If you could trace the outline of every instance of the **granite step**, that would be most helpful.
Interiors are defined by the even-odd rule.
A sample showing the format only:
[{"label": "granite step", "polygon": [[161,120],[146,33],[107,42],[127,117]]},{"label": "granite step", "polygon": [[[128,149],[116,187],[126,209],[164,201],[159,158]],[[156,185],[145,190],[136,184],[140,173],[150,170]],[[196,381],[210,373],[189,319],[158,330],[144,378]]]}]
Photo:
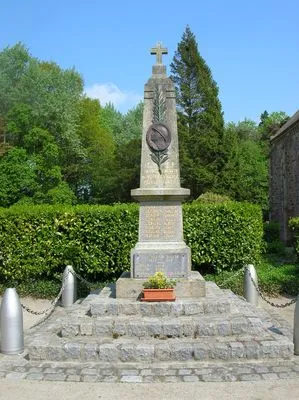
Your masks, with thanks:
[{"label": "granite step", "polygon": [[168,338],[179,338],[188,337],[195,338],[209,336],[227,336],[245,334],[249,334],[263,337],[265,331],[262,321],[258,318],[239,316],[230,316],[225,314],[221,316],[206,316],[208,315],[198,316],[162,317],[158,318],[144,317],[142,318],[138,315],[117,317],[79,318],[75,321],[71,321],[63,324],[62,328],[57,331],[57,335],[63,337],[89,336],[119,338],[117,337],[136,337],[141,339],[150,338],[150,337],[159,339]]},{"label": "granite step", "polygon": [[167,315],[175,317],[180,316],[212,314],[218,314],[229,313],[230,311],[231,302],[227,298],[195,300],[178,300],[174,302],[155,302],[151,303],[145,302],[102,298],[101,301],[97,300],[90,303],[89,315],[94,317],[101,316],[112,316],[133,315],[158,317]]},{"label": "granite step", "polygon": [[53,335],[45,340],[41,337],[29,339],[27,345],[29,360],[69,361],[71,360],[86,361],[129,362],[147,362],[178,361],[195,360],[200,362],[210,360],[232,360],[282,358],[290,358],[293,354],[293,344],[285,337],[269,333],[268,335],[253,337],[247,335],[215,337],[206,337],[201,339],[179,338],[174,338],[162,340],[152,339],[141,340],[121,337],[116,339],[107,338],[85,337],[63,338]]}]

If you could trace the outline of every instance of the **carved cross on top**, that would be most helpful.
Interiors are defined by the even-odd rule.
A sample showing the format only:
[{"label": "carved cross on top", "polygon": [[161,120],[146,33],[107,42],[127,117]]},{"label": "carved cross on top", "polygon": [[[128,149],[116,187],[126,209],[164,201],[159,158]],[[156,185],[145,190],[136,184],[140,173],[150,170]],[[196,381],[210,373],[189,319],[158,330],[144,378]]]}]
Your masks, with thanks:
[{"label": "carved cross on top", "polygon": [[162,55],[164,54],[168,54],[168,49],[162,47],[162,43],[160,42],[158,42],[155,47],[151,49],[150,54],[153,55],[155,54],[156,56],[156,65],[162,65]]}]

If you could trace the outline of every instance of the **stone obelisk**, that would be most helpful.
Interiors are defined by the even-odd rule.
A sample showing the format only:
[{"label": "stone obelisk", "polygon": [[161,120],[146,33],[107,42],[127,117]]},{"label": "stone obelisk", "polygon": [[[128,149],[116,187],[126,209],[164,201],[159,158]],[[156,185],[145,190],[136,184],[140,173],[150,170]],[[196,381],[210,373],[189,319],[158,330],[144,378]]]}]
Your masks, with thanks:
[{"label": "stone obelisk", "polygon": [[140,188],[131,191],[132,197],[140,202],[139,229],[139,239],[131,254],[131,278],[145,278],[158,271],[162,271],[175,278],[189,278],[191,270],[191,252],[184,242],[183,235],[182,200],[189,196],[190,191],[180,187],[180,176],[178,142],[175,88],[173,83],[166,73],[166,66],[162,64],[162,54],[167,54],[167,50],[159,43],[151,50],[151,54],[156,54],[156,63],[152,68],[152,75],[145,85],[144,96],[143,130],[141,164]]}]

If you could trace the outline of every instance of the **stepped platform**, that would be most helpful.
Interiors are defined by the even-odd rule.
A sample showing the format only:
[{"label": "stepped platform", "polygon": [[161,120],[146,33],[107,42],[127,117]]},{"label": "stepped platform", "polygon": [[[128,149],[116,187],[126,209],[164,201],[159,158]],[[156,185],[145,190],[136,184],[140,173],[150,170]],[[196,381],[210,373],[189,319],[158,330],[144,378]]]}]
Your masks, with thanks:
[{"label": "stepped platform", "polygon": [[293,355],[292,333],[287,325],[276,319],[264,310],[254,307],[228,290],[221,290],[213,282],[206,282],[206,296],[198,299],[181,299],[174,302],[148,303],[127,299],[116,299],[114,285],[104,288],[99,294],[94,294],[66,309],[57,307],[53,315],[46,321],[38,326],[27,331],[25,337],[26,352],[18,357],[0,355],[0,376],[17,376],[24,379],[53,380],[129,382],[180,381],[203,381],[275,379],[299,376],[299,358]]}]

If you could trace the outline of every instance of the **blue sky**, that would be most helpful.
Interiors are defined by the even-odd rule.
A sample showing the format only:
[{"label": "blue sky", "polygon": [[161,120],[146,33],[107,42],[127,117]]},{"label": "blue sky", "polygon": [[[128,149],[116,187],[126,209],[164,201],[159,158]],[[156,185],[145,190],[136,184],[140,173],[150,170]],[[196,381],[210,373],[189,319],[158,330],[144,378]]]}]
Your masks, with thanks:
[{"label": "blue sky", "polygon": [[246,117],[258,121],[261,112],[284,111],[291,116],[299,107],[299,0],[293,0],[247,0],[187,1],[151,0],[146,2],[141,0],[109,1],[83,0],[1,0],[0,5],[0,50],[21,41],[28,47],[32,55],[41,59],[54,61],[64,68],[74,67],[83,76],[87,93],[99,97],[102,104],[110,100],[123,112],[137,103],[143,96],[143,85],[150,75],[155,58],[149,54],[149,50],[159,40],[168,48],[169,54],[164,58],[165,65],[169,66],[187,23],[196,36],[200,53],[211,69],[213,76],[219,87],[219,94],[226,122],[242,120]]}]

